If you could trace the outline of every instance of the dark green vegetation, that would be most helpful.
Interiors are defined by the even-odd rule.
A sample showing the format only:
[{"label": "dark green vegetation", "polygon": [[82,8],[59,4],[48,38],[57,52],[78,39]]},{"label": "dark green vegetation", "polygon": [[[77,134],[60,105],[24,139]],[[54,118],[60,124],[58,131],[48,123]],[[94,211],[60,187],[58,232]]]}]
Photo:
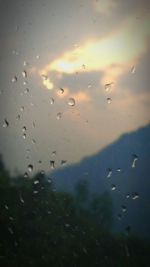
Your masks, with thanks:
[{"label": "dark green vegetation", "polygon": [[53,187],[51,181],[46,178],[42,172],[36,175],[33,179],[26,177],[11,178],[0,159],[0,266],[4,267],[41,266],[45,267],[49,266],[78,267],[91,266],[89,267],[99,266],[126,267],[130,266],[135,267],[143,267],[150,266],[149,254],[150,246],[148,242],[141,240],[129,235],[118,236],[111,234],[112,216],[112,202],[108,193],[89,197],[87,184],[84,180],[76,185],[76,195],[72,195],[64,192],[56,192]]}]

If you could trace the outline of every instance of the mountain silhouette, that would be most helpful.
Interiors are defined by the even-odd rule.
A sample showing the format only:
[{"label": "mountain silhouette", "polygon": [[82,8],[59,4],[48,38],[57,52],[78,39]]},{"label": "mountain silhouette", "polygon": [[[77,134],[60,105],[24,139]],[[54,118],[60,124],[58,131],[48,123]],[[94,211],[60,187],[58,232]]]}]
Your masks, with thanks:
[{"label": "mountain silhouette", "polygon": [[106,191],[110,192],[112,198],[114,210],[113,216],[114,222],[114,231],[121,231],[127,228],[131,228],[132,232],[144,237],[150,237],[150,124],[133,132],[124,134],[116,141],[105,148],[95,155],[85,158],[79,163],[66,166],[54,171],[50,174],[57,190],[73,192],[77,183],[82,180],[87,180],[89,187],[90,194],[96,193],[100,194]]}]

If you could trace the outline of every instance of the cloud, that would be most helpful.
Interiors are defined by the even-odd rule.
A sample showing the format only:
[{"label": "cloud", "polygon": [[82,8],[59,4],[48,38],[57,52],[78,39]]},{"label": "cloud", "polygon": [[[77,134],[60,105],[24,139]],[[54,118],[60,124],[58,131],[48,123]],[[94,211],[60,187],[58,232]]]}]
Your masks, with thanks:
[{"label": "cloud", "polygon": [[48,74],[47,73],[54,71],[61,74],[66,74],[70,75],[78,71],[87,73],[95,71],[99,71],[103,73],[103,78],[101,84],[108,82],[108,79],[112,81],[116,80],[134,65],[138,64],[140,57],[146,52],[148,45],[147,41],[150,34],[149,26],[150,24],[150,20],[147,16],[142,21],[138,21],[130,16],[116,31],[110,33],[99,40],[89,40],[84,44],[70,51],[66,52],[55,60],[46,65],[41,72]]}]

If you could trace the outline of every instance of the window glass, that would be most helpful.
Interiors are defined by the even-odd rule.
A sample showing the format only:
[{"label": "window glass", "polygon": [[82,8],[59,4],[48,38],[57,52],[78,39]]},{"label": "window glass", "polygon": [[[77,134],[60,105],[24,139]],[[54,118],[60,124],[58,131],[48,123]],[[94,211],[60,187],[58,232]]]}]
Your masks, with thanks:
[{"label": "window glass", "polygon": [[101,0],[50,0],[25,0],[0,0],[0,7],[0,193],[0,266],[7,266],[149,266],[150,234],[150,181],[149,177],[150,169],[150,108],[149,69],[150,51],[149,47],[150,27],[150,4],[148,0],[141,1]]}]

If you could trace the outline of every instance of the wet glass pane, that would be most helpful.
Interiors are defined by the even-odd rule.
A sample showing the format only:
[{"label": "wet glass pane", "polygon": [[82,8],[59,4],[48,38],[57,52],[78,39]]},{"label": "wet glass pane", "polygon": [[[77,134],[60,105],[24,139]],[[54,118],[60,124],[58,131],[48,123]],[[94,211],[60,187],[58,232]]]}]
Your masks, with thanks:
[{"label": "wet glass pane", "polygon": [[150,49],[150,2],[146,0],[142,1],[100,0],[39,0],[35,1],[27,0],[0,0],[0,266],[74,266],[78,267],[82,266],[140,266],[150,266],[149,254],[150,248],[150,137],[150,91],[149,87]]}]

